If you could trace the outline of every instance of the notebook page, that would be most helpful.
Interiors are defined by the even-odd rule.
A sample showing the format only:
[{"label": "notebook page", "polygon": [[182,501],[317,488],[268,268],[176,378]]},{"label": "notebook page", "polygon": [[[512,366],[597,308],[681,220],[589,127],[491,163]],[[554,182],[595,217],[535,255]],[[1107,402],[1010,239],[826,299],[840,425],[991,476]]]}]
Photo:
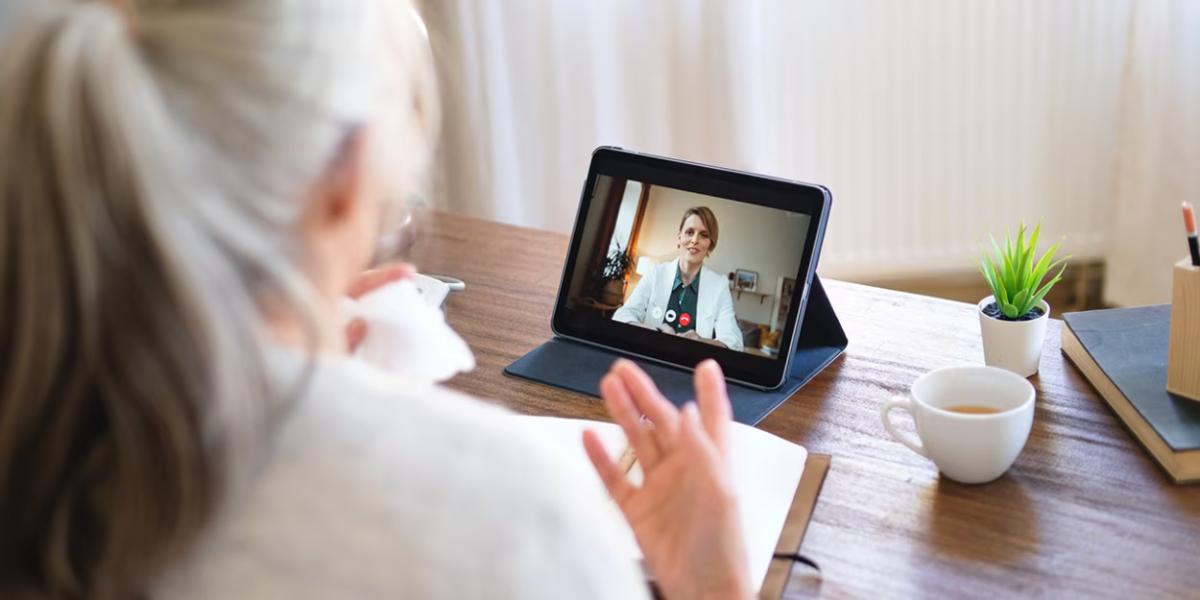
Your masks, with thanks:
[{"label": "notebook page", "polygon": [[516,415],[512,417],[521,420],[520,429],[549,452],[553,452],[572,469],[578,472],[577,477],[582,484],[594,488],[594,493],[607,501],[600,504],[611,512],[600,517],[611,523],[619,544],[632,560],[640,560],[642,555],[632,532],[615,502],[611,501],[601,479],[594,469],[582,445],[582,434],[587,429],[592,429],[598,434],[612,459],[616,461],[625,446],[626,439],[622,430],[614,424],[589,420],[552,417]]},{"label": "notebook page", "polygon": [[[765,577],[802,474],[807,456],[805,449],[761,430],[734,422],[730,432],[732,469],[735,489],[738,495],[740,516],[748,558],[749,576],[760,586]],[[614,461],[625,447],[625,437],[620,428],[610,423],[566,418],[531,416],[513,416],[522,420],[522,428],[545,447],[554,449],[571,467],[583,470],[580,476],[593,483],[600,494],[606,493],[582,446],[581,437],[584,430],[590,428],[597,432]],[[621,537],[628,540],[630,556],[640,558],[641,554],[615,503],[609,502],[621,530]],[[629,476],[636,484],[640,479],[640,470],[636,466]]]},{"label": "notebook page", "polygon": [[760,587],[765,578],[803,472],[807,456],[807,449],[761,430],[735,422],[730,431],[732,469],[739,500],[739,510],[748,558],[751,579]]}]

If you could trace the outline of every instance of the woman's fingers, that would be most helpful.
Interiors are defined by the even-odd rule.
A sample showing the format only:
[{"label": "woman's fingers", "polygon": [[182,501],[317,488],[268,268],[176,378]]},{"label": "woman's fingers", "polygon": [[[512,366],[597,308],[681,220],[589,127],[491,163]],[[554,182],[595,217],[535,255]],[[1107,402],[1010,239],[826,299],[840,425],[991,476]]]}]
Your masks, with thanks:
[{"label": "woman's fingers", "polygon": [[367,333],[367,324],[360,318],[353,318],[346,326],[347,347],[349,352],[354,352],[365,338]]},{"label": "woman's fingers", "polygon": [[695,403],[689,402],[680,410],[681,416],[680,436],[684,445],[694,443],[703,445],[708,437],[698,409]]},{"label": "woman's fingers", "polygon": [[416,274],[416,268],[410,263],[395,263],[366,271],[350,284],[346,294],[352,298],[357,298],[386,284],[411,277]]},{"label": "woman's fingers", "polygon": [[642,461],[644,468],[650,468],[657,463],[660,454],[660,450],[648,423],[643,421],[624,384],[617,375],[610,373],[601,380],[600,389],[607,409],[614,420],[622,429],[637,458]]},{"label": "woman's fingers", "polygon": [[731,408],[722,371],[716,361],[709,359],[699,364],[694,374],[694,385],[701,419],[704,429],[715,444],[723,453],[728,448],[727,443],[729,422],[731,418]]},{"label": "woman's fingers", "polygon": [[[612,417],[622,427],[644,470],[649,471],[673,448],[684,424],[684,416],[662,395],[649,377],[630,360],[617,360],[610,372],[600,381],[601,394]],[[696,434],[708,438],[723,457],[726,453],[729,423],[731,412],[725,382],[720,367],[709,359],[697,367],[694,380],[698,405],[691,405],[689,409],[695,413]],[[652,429],[641,419],[643,413],[653,425]]]},{"label": "woman's fingers", "polygon": [[[391,282],[412,277],[416,272],[415,267],[408,263],[396,263],[366,271],[351,283],[346,293],[350,298],[358,298],[365,294]],[[346,332],[347,347],[350,352],[354,352],[367,335],[367,324],[361,319],[356,318],[350,321],[345,328]]]},{"label": "woman's fingers", "polygon": [[621,379],[629,393],[637,409],[651,421],[659,432],[658,439],[661,445],[669,442],[677,428],[679,417],[677,409],[661,394],[649,376],[629,360],[621,359],[615,363],[612,371]]},{"label": "woman's fingers", "polygon": [[629,482],[625,475],[609,456],[606,449],[596,433],[590,429],[583,432],[583,445],[590,460],[605,486],[610,496],[624,509],[624,504],[634,490],[633,486]]}]

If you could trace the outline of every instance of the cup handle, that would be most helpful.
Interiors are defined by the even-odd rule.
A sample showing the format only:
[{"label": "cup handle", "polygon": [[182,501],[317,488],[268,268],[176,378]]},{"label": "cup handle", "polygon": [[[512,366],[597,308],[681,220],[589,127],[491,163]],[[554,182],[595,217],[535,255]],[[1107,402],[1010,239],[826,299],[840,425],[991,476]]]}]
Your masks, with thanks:
[{"label": "cup handle", "polygon": [[908,398],[901,396],[896,396],[881,408],[881,418],[885,428],[891,436],[921,456],[929,457],[928,456],[922,444],[913,441],[907,436],[900,433],[894,426],[891,421],[889,414],[893,409],[898,409],[908,413],[915,420],[915,416],[912,410],[912,403]]}]

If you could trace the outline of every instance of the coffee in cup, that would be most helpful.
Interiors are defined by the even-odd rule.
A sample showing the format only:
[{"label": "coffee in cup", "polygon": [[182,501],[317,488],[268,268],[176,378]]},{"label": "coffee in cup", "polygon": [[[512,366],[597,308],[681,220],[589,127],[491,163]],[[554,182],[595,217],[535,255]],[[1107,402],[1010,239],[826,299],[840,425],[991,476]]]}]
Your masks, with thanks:
[{"label": "coffee in cup", "polygon": [[[1032,426],[1035,393],[1032,385],[1025,379],[1004,369],[984,366],[964,366],[938,369],[921,376],[912,384],[910,398],[898,397],[888,402],[881,410],[883,425],[892,436],[915,452],[932,460],[944,476],[965,483],[984,483],[998,478],[1010,467],[1025,445]],[[896,429],[888,416],[895,408],[911,413],[916,425],[919,441],[913,441]]]},{"label": "coffee in cup", "polygon": [[956,413],[965,414],[992,414],[1002,412],[1000,409],[997,409],[986,406],[972,405],[956,405],[945,408],[945,410]]}]

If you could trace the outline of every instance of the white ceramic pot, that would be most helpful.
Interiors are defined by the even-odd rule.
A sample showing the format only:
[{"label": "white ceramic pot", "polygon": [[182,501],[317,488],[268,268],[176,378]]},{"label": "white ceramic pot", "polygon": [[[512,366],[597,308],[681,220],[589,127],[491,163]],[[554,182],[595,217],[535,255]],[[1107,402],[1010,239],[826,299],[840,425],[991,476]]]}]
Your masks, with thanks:
[{"label": "white ceramic pot", "polygon": [[1026,321],[1009,321],[993,318],[983,312],[984,308],[995,301],[993,296],[988,296],[979,302],[977,306],[983,343],[985,365],[1007,369],[1026,378],[1037,373],[1050,310],[1049,304],[1042,300],[1038,305],[1044,312],[1040,317]]}]

